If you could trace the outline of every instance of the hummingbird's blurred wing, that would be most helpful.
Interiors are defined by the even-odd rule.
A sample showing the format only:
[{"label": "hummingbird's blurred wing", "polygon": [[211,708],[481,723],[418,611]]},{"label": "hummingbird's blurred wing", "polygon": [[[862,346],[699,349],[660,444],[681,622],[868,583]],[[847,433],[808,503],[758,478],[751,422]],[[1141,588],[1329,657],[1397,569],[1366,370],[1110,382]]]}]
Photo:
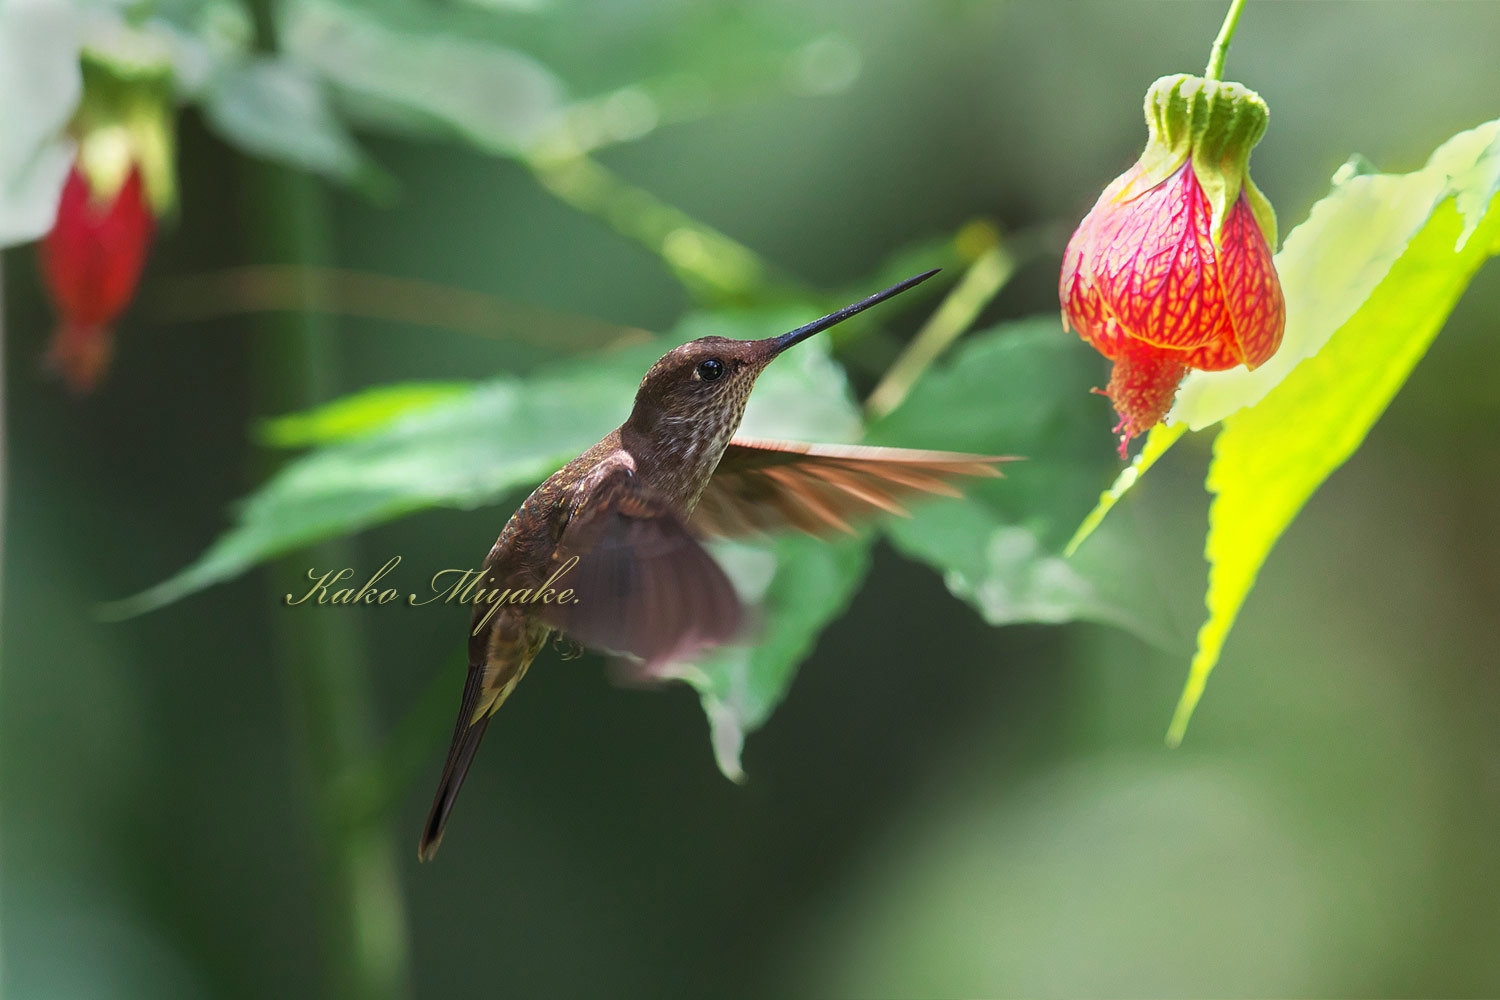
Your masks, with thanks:
[{"label": "hummingbird's blurred wing", "polygon": [[964,476],[991,477],[1002,475],[995,465],[1013,457],[869,446],[812,444],[736,437],[729,445],[691,517],[692,527],[707,535],[733,537],[791,527],[819,536],[835,531],[852,532],[851,521],[881,511],[909,517],[898,499],[918,494],[961,495],[951,481]]},{"label": "hummingbird's blurred wing", "polygon": [[559,592],[571,588],[575,600],[541,605],[543,620],[589,647],[639,656],[649,668],[688,657],[699,648],[729,642],[740,632],[745,615],[732,583],[668,502],[641,485],[628,464],[606,463],[579,484],[580,505],[573,513],[559,541],[554,558],[559,569],[578,559],[554,585]]}]

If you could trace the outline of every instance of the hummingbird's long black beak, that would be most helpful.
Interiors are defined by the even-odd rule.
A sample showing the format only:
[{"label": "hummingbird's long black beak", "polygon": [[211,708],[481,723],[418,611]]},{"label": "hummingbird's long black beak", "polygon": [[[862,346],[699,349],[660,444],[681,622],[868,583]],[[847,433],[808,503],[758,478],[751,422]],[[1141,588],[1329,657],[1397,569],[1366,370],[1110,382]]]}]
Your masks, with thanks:
[{"label": "hummingbird's long black beak", "polygon": [[919,284],[937,274],[942,269],[933,269],[917,275],[796,329],[765,341],[770,356],[774,357],[782,351],[863,311]]}]

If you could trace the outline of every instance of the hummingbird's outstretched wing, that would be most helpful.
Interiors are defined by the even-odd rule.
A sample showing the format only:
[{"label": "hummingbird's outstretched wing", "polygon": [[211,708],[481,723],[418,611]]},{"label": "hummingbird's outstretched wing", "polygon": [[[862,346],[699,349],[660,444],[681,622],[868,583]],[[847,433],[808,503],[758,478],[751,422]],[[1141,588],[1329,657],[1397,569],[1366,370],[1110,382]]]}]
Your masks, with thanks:
[{"label": "hummingbird's outstretched wing", "polygon": [[898,499],[917,494],[961,495],[951,481],[963,476],[994,477],[1002,475],[995,465],[1012,457],[869,446],[813,444],[736,437],[729,445],[691,519],[692,526],[705,534],[730,538],[792,526],[815,535],[852,531],[851,520],[881,511],[908,517]]},{"label": "hummingbird's outstretched wing", "polygon": [[573,590],[574,602],[543,605],[540,614],[549,624],[589,647],[638,656],[649,668],[686,657],[699,648],[730,642],[741,630],[745,614],[732,584],[669,502],[642,486],[628,463],[607,463],[579,484],[580,501],[558,543],[555,558],[561,566],[576,557],[578,561],[555,586]]}]

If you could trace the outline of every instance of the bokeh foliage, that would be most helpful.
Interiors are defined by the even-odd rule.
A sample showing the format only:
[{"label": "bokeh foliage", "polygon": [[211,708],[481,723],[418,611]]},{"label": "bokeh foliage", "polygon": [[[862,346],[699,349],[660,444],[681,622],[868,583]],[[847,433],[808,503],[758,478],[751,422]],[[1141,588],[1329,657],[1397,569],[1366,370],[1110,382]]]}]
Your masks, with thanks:
[{"label": "bokeh foliage", "polygon": [[[278,45],[268,52],[251,12],[231,3],[140,6],[135,27],[167,38],[189,114],[182,166],[190,196],[156,266],[158,302],[202,266],[257,261],[233,229],[244,165],[202,134],[330,179],[340,260],[616,318],[621,344],[464,339],[400,321],[339,322],[345,393],[276,420],[246,420],[243,346],[214,324],[164,331],[146,293],[103,410],[68,411],[22,381],[16,521],[38,529],[7,549],[7,571],[5,931],[16,989],[236,995],[281,990],[317,996],[306,839],[287,797],[281,697],[265,688],[287,663],[262,637],[286,625],[241,575],[268,558],[305,569],[307,544],[346,538],[377,566],[391,548],[456,564],[477,556],[528,486],[622,417],[639,374],[661,348],[707,332],[760,337],[931,264],[962,274],[978,257],[956,236],[974,215],[999,214],[1012,227],[1071,222],[1139,144],[1138,91],[1158,73],[1196,65],[1219,12],[1099,4],[1062,16],[1037,5],[948,4],[904,12],[798,5],[321,2],[259,8]],[[834,547],[793,537],[721,553],[736,580],[765,603],[773,630],[757,648],[730,650],[690,671],[722,770],[752,775],[744,790],[713,779],[685,691],[654,700],[604,690],[569,668],[535,675],[496,735],[444,865],[405,873],[418,993],[489,989],[724,993],[725,982],[826,992],[1493,992],[1484,929],[1486,786],[1472,764],[1487,752],[1469,688],[1485,575],[1426,534],[1386,552],[1381,531],[1441,508],[1477,530],[1488,493],[1460,479],[1486,467],[1485,438],[1448,415],[1495,415],[1486,395],[1429,380],[1381,439],[1395,454],[1366,453],[1272,564],[1194,741],[1169,758],[1158,745],[1201,585],[1199,471],[1190,443],[1149,476],[1070,560],[1061,547],[1116,469],[1098,362],[1053,319],[1055,260],[1029,263],[890,414],[866,419],[858,404],[936,300],[918,302],[779,361],[758,390],[752,433],[1015,453],[1005,477]],[[1323,195],[1323,177],[1353,147],[1399,169],[1493,111],[1470,80],[1368,120],[1310,60],[1293,58],[1350,17],[1252,6],[1230,67],[1276,108],[1257,174],[1291,224]],[[458,623],[366,620],[366,665],[391,745],[330,806],[359,822],[411,826],[451,718]],[[1383,11],[1375,40],[1421,64],[1426,14]],[[192,564],[124,611],[192,598],[121,625],[95,626],[90,608]],[[1495,357],[1473,312],[1433,362],[1472,371]],[[11,308],[11,381],[25,380],[42,314],[24,301]],[[1448,279],[1477,267],[1482,236],[1453,269],[1451,200],[1427,249]],[[1439,619],[1455,632],[1435,654],[1393,629]],[[101,960],[97,967],[39,959],[54,936]],[[1401,587],[1438,567],[1481,589]],[[512,943],[503,969],[474,967],[502,927]],[[988,630],[991,625],[1076,619],[1122,627]],[[1390,244],[1352,240],[1398,277]],[[463,100],[474,77],[516,99]],[[219,541],[221,502],[252,489]],[[29,274],[18,252],[6,257],[11,296]],[[1482,30],[1443,34],[1456,53]],[[1173,652],[1156,660],[1125,629]],[[1047,76],[1058,50],[1078,69]],[[1229,941],[1268,959],[1237,963]],[[142,422],[164,443],[141,449]],[[59,747],[57,718],[79,733]],[[1443,65],[1483,67],[1444,50]],[[1320,259],[1365,271],[1362,257]]]}]

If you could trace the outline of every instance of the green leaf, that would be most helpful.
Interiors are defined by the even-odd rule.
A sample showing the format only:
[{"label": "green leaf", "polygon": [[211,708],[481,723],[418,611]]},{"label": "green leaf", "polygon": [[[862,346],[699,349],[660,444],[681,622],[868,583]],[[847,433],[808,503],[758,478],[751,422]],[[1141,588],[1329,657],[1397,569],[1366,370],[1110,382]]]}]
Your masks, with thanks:
[{"label": "green leaf", "polygon": [[965,499],[935,502],[911,520],[889,519],[884,529],[899,550],[940,570],[950,591],[976,608],[990,624],[1091,620],[1126,628],[1153,642],[1170,645],[1179,639],[1168,601],[1152,575],[1141,570],[1146,557],[1124,525],[1083,562],[1066,562],[1058,555],[1070,529],[1084,513],[1091,488],[1118,463],[1099,428],[1108,424],[1104,405],[1087,391],[1101,373],[1098,358],[1077,338],[1064,333],[1056,316],[1009,324],[969,337],[949,365],[927,371],[898,409],[869,428],[871,443],[1023,456],[1026,460],[1007,466],[1005,479],[965,483]]},{"label": "green leaf", "polygon": [[386,428],[397,419],[412,411],[453,399],[472,390],[472,384],[460,382],[411,382],[377,387],[359,392],[314,409],[269,420],[261,427],[258,437],[261,442],[275,447],[296,448],[336,442],[366,435]]},{"label": "green leaf", "polygon": [[271,159],[347,182],[376,197],[390,194],[395,181],[369,161],[332,109],[320,82],[303,68],[282,59],[260,58],[223,69],[210,80],[201,97],[207,121],[225,140],[255,156]]},{"label": "green leaf", "polygon": [[[180,573],[140,594],[105,607],[112,618],[143,613],[240,574],[257,563],[315,542],[344,535],[432,506],[472,508],[497,502],[517,488],[532,486],[622,422],[628,415],[640,378],[657,357],[686,338],[712,332],[742,338],[790,328],[806,320],[805,310],[730,312],[690,317],[673,336],[607,353],[526,379],[500,377],[422,405],[396,405],[413,387],[397,386],[360,394],[278,423],[295,440],[327,435],[328,444],[289,462],[239,508],[235,523],[204,555]],[[827,356],[827,346],[814,341],[779,360],[763,375],[747,409],[743,427],[746,434],[838,441],[855,440],[860,428],[841,369]],[[348,430],[352,422],[369,421],[364,430]]]},{"label": "green leaf", "polygon": [[166,43],[170,53],[174,88],[183,97],[196,99],[216,74],[226,67],[241,64],[249,57],[255,42],[255,26],[249,10],[237,0],[158,0],[153,3],[143,26]]},{"label": "green leaf", "polygon": [[1287,303],[1285,335],[1276,355],[1254,371],[1241,367],[1221,372],[1192,372],[1181,384],[1168,423],[1186,422],[1192,430],[1201,430],[1262,399],[1302,361],[1316,354],[1366,303],[1413,240],[1429,226],[1435,211],[1454,198],[1465,221],[1456,242],[1459,247],[1467,241],[1500,185],[1500,124],[1499,120],[1456,135],[1436,150],[1422,169],[1408,174],[1365,173],[1354,159],[1334,175],[1332,192],[1314,206],[1307,219],[1289,235],[1275,262]]},{"label": "green leaf", "polygon": [[811,650],[824,627],[843,612],[865,576],[869,563],[870,535],[830,542],[803,535],[786,536],[763,544],[723,544],[716,547],[716,554],[745,600],[760,610],[763,628],[753,645],[721,647],[694,666],[681,668],[681,677],[697,688],[710,725],[712,746],[719,768],[730,780],[744,781],[741,754],[746,736],[765,722],[784,698],[798,667]]},{"label": "green leaf", "polygon": [[1120,472],[1108,490],[1103,493],[1094,509],[1088,514],[1064,549],[1064,558],[1072,558],[1083,542],[1098,529],[1106,516],[1126,493],[1187,430],[1186,424],[1167,425],[1163,424],[1152,428],[1141,450],[1133,458],[1130,465]]},{"label": "green leaf", "polygon": [[448,131],[489,152],[514,156],[556,127],[564,108],[562,86],[548,69],[523,53],[483,39],[442,31],[403,30],[386,22],[378,8],[332,0],[307,0],[281,6],[280,28],[284,51],[334,84],[352,101],[351,107],[372,123],[402,131]]},{"label": "green leaf", "polygon": [[507,377],[480,384],[460,397],[407,413],[379,432],[329,445],[288,463],[238,509],[235,525],[192,565],[159,585],[107,608],[106,616],[124,617],[149,611],[239,574],[259,562],[315,542],[351,533],[431,506],[475,507],[496,501],[509,490],[539,480],[609,429],[612,420],[629,402],[629,383],[622,372],[604,367],[525,382]]},{"label": "green leaf", "polygon": [[[1074,621],[1090,621],[1122,628],[1158,646],[1171,649],[1184,647],[1184,636],[1170,613],[1174,603],[1160,588],[1154,575],[1145,568],[1146,555],[1133,537],[1113,530],[1102,533],[1083,559],[1069,560],[1043,545],[1033,531],[1009,522],[980,499],[950,501],[913,519],[891,521],[885,530],[899,550],[942,571],[948,590],[977,609],[991,626],[1026,622],[1058,624]],[[1018,467],[1016,477],[1026,473]]]},{"label": "green leaf", "polygon": [[[1206,601],[1210,614],[1198,635],[1198,648],[1168,734],[1169,743],[1179,743],[1230,629],[1274,543],[1325,479],[1355,452],[1424,354],[1481,263],[1500,250],[1500,198],[1495,195],[1496,179],[1488,170],[1454,176],[1454,183],[1475,182],[1452,192],[1458,197],[1440,204],[1364,304],[1315,355],[1299,365],[1256,405],[1228,416],[1217,439],[1206,485],[1214,493],[1206,551],[1211,566]],[[1489,195],[1481,207],[1470,197],[1476,190]],[[1500,145],[1497,137],[1484,155],[1493,158]]]}]

